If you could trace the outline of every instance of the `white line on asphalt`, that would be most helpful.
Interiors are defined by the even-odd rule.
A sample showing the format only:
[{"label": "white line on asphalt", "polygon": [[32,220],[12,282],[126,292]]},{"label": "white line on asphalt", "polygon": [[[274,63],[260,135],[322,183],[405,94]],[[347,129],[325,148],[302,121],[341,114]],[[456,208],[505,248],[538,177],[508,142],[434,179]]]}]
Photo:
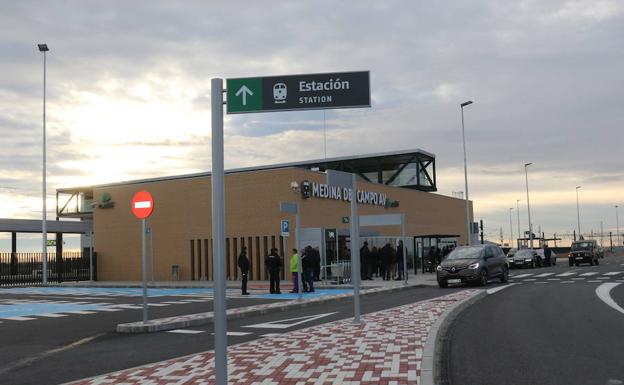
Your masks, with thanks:
[{"label": "white line on asphalt", "polygon": [[541,274],[534,276],[540,278],[542,277],[546,277],[555,274],[553,273],[545,273]]},{"label": "white line on asphalt", "polygon": [[536,279],[532,278],[530,279],[526,279],[522,280],[526,282],[527,281],[536,281]]},{"label": "white line on asphalt", "polygon": [[55,318],[68,316],[66,314],[52,313],[49,313],[45,314],[39,314],[36,316],[42,317],[44,317]]},{"label": "white line on asphalt", "polygon": [[65,311],[62,313],[73,314],[85,315],[88,314],[94,314],[97,312],[91,311],[81,311],[78,310],[74,311]]},{"label": "white line on asphalt", "polygon": [[169,333],[188,334],[195,334],[204,333],[204,331],[198,330],[179,329],[175,329],[175,330],[166,331]]},{"label": "white line on asphalt", "polygon": [[165,304],[186,304],[189,302],[177,301],[165,301],[161,303]]},{"label": "white line on asphalt", "polygon": [[556,275],[558,277],[565,277],[569,276],[574,275],[577,273],[575,272],[567,272],[565,273],[564,273]]},{"label": "white line on asphalt", "polygon": [[586,282],[591,283],[600,283],[604,281],[594,280],[590,280]]},{"label": "white line on asphalt", "polygon": [[539,281],[541,282],[534,282],[534,284],[546,284],[550,282]]},{"label": "white line on asphalt", "polygon": [[519,283],[514,283],[502,286],[501,286],[486,290],[487,294],[493,294],[504,289],[518,284]]},{"label": "white line on asphalt", "polygon": [[570,279],[574,280],[583,280],[586,278],[580,278],[577,277],[573,278]]},{"label": "white line on asphalt", "polygon": [[611,290],[621,284],[619,283],[604,283],[596,288],[596,295],[604,302],[609,306],[621,313],[624,314],[624,309],[617,304],[612,298],[610,294]]},{"label": "white line on asphalt", "polygon": [[23,317],[18,316],[14,317],[0,317],[1,319],[17,321],[24,321],[33,320],[36,318]]},{"label": "white line on asphalt", "polygon": [[226,335],[231,336],[244,336],[254,334],[250,332],[237,332],[231,331],[226,333],[228,334]]},{"label": "white line on asphalt", "polygon": [[559,278],[550,278],[546,280],[550,281],[558,281],[561,279]]},{"label": "white line on asphalt", "polygon": [[590,276],[598,274],[598,272],[588,272],[586,273],[580,274],[579,277],[583,277]]},{"label": "white line on asphalt", "polygon": [[336,312],[332,312],[328,313],[316,314],[315,315],[299,317],[280,320],[273,321],[269,322],[242,326],[248,328],[255,328],[278,329],[284,329],[292,327],[297,325],[315,320],[329,316],[338,313]]},{"label": "white line on asphalt", "polygon": [[612,276],[617,275],[622,273],[624,273],[620,271],[616,271],[614,272],[610,272],[603,274],[607,276]]},{"label": "white line on asphalt", "polygon": [[159,307],[170,306],[170,304],[166,303],[149,303],[148,306]]},{"label": "white line on asphalt", "polygon": [[598,277],[595,279],[602,280],[608,280],[612,278],[608,277]]},{"label": "white line on asphalt", "polygon": [[534,274],[530,273],[532,274],[523,274],[511,276],[514,278],[520,278],[532,276]]},{"label": "white line on asphalt", "polygon": [[574,283],[577,281],[562,281],[559,283],[567,283],[565,284],[570,283]]},{"label": "white line on asphalt", "polygon": [[261,335],[261,337],[265,337],[270,338],[279,337],[283,335],[279,333],[267,333],[269,334],[265,334]]}]

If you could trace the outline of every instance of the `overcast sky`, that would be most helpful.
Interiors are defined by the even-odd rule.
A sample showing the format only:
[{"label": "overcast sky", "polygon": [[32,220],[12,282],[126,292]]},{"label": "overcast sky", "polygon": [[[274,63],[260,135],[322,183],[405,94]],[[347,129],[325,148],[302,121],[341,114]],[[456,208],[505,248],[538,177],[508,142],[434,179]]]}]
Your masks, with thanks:
[{"label": "overcast sky", "polygon": [[356,109],[226,116],[225,124],[225,168],[324,158],[323,125],[325,116],[328,157],[421,148],[436,155],[439,194],[464,191],[460,102],[474,100],[465,112],[470,198],[474,200],[476,219],[484,218],[488,238],[498,240],[500,227],[509,239],[509,208],[513,208],[513,228],[517,232],[516,202],[519,198],[523,231],[528,227],[523,163],[528,162],[532,221],[548,234],[570,232],[576,228],[576,186],[580,184],[581,229],[615,231],[615,205],[624,203],[623,135],[624,65],[624,2],[617,0],[541,1],[283,1],[163,2],[89,1],[3,2],[0,22],[0,218],[40,218],[41,180],[42,81],[43,58],[35,43],[48,43],[48,185],[50,216],[54,215],[56,188],[210,170],[210,79],[306,73],[371,70],[372,109]]}]

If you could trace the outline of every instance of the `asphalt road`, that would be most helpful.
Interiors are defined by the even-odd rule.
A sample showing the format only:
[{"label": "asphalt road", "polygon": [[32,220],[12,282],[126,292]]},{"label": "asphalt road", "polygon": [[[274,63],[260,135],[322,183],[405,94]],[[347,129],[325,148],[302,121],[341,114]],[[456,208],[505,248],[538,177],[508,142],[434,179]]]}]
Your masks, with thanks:
[{"label": "asphalt road", "polygon": [[601,266],[568,267],[567,263],[554,268],[514,270],[513,284],[502,290],[487,296],[460,313],[450,327],[447,344],[442,348],[444,383],[453,385],[546,384],[584,385],[593,384],[624,384],[624,313],[606,304],[596,293],[598,287],[612,287],[609,297],[620,307],[624,309],[624,257],[608,257],[601,260]]},{"label": "asphalt road", "polygon": [[[212,324],[188,329],[181,332],[163,332],[148,334],[118,334],[112,330],[117,323],[137,320],[141,313],[139,309],[125,311],[82,315],[72,317],[41,319],[22,322],[6,322],[2,324],[2,347],[0,354],[0,382],[14,385],[27,384],[58,384],[184,355],[213,349]],[[228,321],[228,344],[236,344],[260,338],[265,334],[286,332],[314,325],[352,317],[353,307],[350,299],[321,304],[314,304],[303,308],[276,312]],[[436,287],[424,288],[415,288],[386,295],[362,296],[361,307],[363,314],[448,294],[459,289],[440,290]],[[154,317],[168,316],[173,313],[182,314],[211,310],[211,303],[190,303],[150,309]],[[247,299],[228,300],[228,306],[244,306]],[[156,300],[165,302],[172,299],[164,297]],[[262,325],[276,320],[278,324]],[[185,311],[180,313],[180,307],[185,307]],[[299,318],[310,315],[309,319]]]}]

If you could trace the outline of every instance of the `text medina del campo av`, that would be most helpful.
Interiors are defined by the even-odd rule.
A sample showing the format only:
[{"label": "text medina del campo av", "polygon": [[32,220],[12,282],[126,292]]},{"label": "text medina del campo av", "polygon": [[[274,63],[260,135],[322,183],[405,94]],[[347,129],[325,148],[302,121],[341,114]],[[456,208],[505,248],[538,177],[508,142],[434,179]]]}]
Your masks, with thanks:
[{"label": "text medina del campo av", "polygon": [[[302,193],[303,198],[309,198],[309,197],[347,201],[351,201],[353,192],[351,188],[332,186],[321,183],[310,182],[306,180],[301,183]],[[357,190],[357,202],[360,203],[381,206],[386,208],[399,206],[399,201],[389,199],[385,193],[380,193],[361,190]]]}]

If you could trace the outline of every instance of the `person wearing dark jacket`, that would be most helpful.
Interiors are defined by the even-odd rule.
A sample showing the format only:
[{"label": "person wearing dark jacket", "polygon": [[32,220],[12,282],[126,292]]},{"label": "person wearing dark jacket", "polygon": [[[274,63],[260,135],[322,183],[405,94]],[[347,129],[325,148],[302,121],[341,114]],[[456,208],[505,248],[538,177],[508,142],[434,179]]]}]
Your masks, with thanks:
[{"label": "person wearing dark jacket", "polygon": [[404,260],[403,262],[404,254],[404,247],[403,242],[401,239],[397,248],[396,255],[397,265],[398,275],[396,279],[397,280],[403,280],[404,278]]},{"label": "person wearing dark jacket", "polygon": [[241,253],[238,258],[238,266],[241,271],[241,275],[242,283],[241,285],[242,295],[250,295],[247,291],[248,274],[250,269],[250,263],[246,253],[246,247],[242,247]]},{"label": "person wearing dark jacket", "polygon": [[544,261],[547,266],[551,266],[552,264],[551,258],[552,254],[552,251],[547,244],[544,244],[543,248],[544,252],[545,261]]},{"label": "person wearing dark jacket", "polygon": [[303,288],[304,292],[314,292],[313,280],[314,266],[314,261],[313,250],[311,246],[307,246],[302,257],[303,281]]},{"label": "person wearing dark jacket", "polygon": [[361,279],[364,280],[372,279],[370,276],[369,268],[370,260],[370,252],[368,247],[368,243],[365,241],[360,251],[360,267]]},{"label": "person wearing dark jacket", "polygon": [[318,247],[314,247],[312,251],[313,259],[313,280],[316,281],[320,281],[321,263],[321,259],[320,252]]},{"label": "person wearing dark jacket", "polygon": [[392,278],[391,265],[393,257],[393,252],[392,248],[388,242],[381,249],[380,254],[383,270],[383,280],[389,280]]},{"label": "person wearing dark jacket", "polygon": [[272,248],[270,253],[266,256],[265,260],[265,264],[267,269],[269,273],[270,287],[270,294],[281,294],[280,287],[280,271],[282,262],[276,248]]}]

